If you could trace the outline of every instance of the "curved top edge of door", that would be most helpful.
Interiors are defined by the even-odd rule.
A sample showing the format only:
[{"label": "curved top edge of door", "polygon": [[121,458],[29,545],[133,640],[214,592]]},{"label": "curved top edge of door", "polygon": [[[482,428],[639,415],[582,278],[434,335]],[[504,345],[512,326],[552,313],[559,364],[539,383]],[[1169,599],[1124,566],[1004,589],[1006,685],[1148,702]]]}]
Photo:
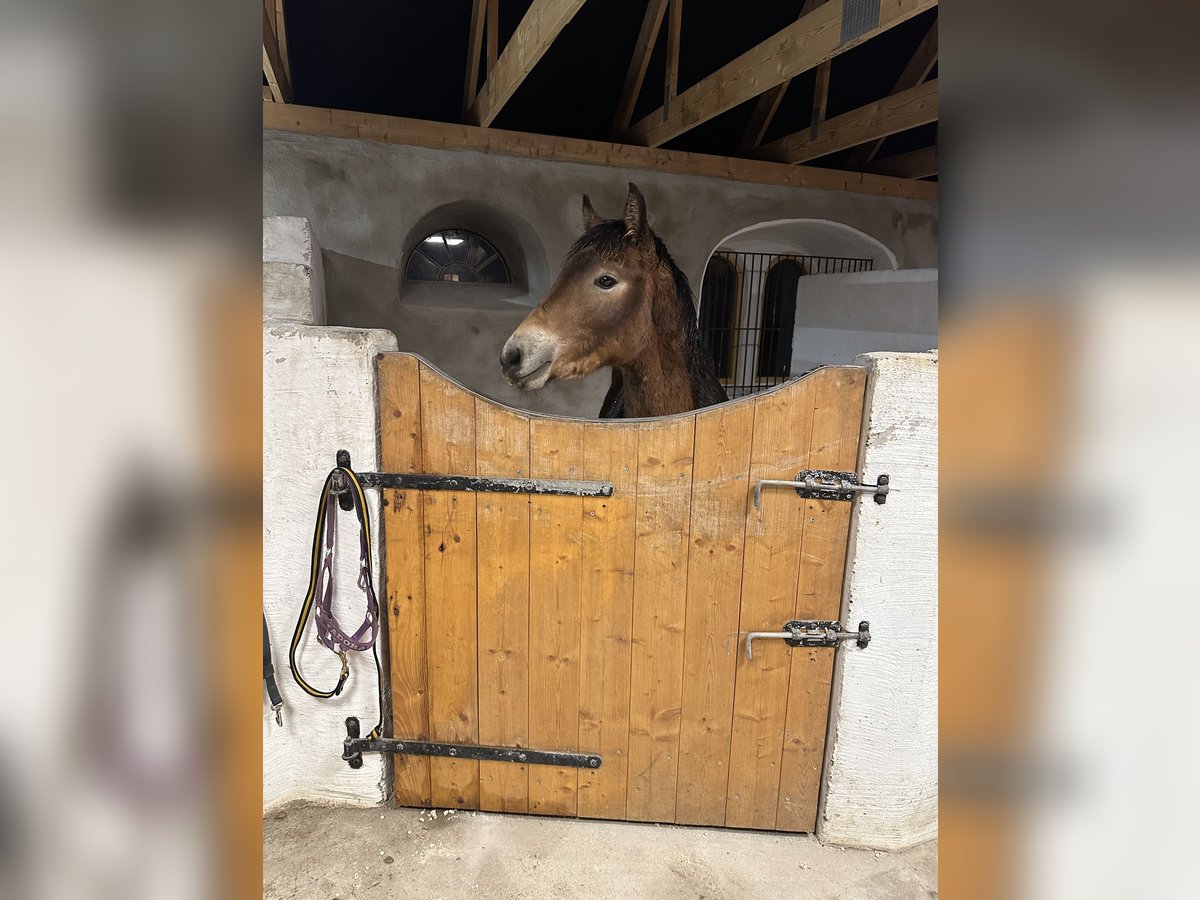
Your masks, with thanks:
[{"label": "curved top edge of door", "polygon": [[568,416],[538,412],[510,406],[467,387],[421,355],[403,351],[389,351],[378,354],[380,363],[386,358],[411,358],[453,387],[491,406],[526,418],[620,426],[630,424],[666,422],[730,409],[739,405],[753,403],[767,397],[794,392],[807,381],[819,382],[831,378],[865,376],[866,368],[861,366],[843,365],[820,366],[800,376],[793,377],[781,383],[754,393],[703,408],[657,417],[607,419],[582,416]]}]

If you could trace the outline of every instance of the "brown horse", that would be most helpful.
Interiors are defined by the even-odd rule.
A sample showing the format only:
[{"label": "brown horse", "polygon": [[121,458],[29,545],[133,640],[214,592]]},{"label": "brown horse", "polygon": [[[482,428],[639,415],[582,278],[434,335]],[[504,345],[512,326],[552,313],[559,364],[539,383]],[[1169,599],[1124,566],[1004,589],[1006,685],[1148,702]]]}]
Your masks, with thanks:
[{"label": "brown horse", "polygon": [[700,339],[693,296],[687,279],[648,224],[645,200],[637,187],[630,182],[623,220],[602,220],[584,194],[583,201],[584,233],[571,249],[548,295],[526,318],[504,345],[501,355],[502,371],[511,384],[523,389],[538,389],[552,379],[582,377],[603,366],[613,367],[613,381],[599,414],[606,418],[661,416],[704,407],[727,400],[710,353]]}]

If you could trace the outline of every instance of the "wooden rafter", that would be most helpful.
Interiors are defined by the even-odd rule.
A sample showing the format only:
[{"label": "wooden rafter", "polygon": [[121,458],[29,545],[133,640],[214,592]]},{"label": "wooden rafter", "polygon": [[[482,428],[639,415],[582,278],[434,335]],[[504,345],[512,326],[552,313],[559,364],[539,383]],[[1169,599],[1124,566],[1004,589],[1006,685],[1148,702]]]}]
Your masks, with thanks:
[{"label": "wooden rafter", "polygon": [[810,136],[814,138],[818,135],[821,124],[825,121],[827,106],[831,63],[827,61],[818,66],[816,70],[810,127]]},{"label": "wooden rafter", "polygon": [[682,0],[670,0],[667,37],[665,74],[664,79],[664,110],[668,110],[677,95],[682,13]]},{"label": "wooden rafter", "polygon": [[938,119],[938,83],[935,79],[908,90],[898,93],[825,121],[817,136],[813,137],[808,129],[794,133],[760,147],[762,158],[793,164],[803,162],[932,122]]},{"label": "wooden rafter", "polygon": [[489,126],[563,29],[583,5],[584,0],[534,0],[498,59],[494,69],[488,72],[487,80],[476,96],[469,113],[468,120],[483,127]]},{"label": "wooden rafter", "polygon": [[613,124],[613,135],[618,135],[626,130],[630,124],[637,99],[640,95],[650,56],[657,40],[666,9],[668,0],[648,0],[646,9],[638,35]]},{"label": "wooden rafter", "polygon": [[485,9],[490,0],[473,0],[472,14],[469,34],[462,111],[463,118],[466,119],[474,100],[479,77],[481,47],[483,40],[485,21]]},{"label": "wooden rafter", "polygon": [[891,0],[881,8],[878,23],[849,40],[842,42],[843,0],[829,0],[680,94],[669,111],[660,108],[631,126],[626,135],[629,141],[656,147],[783,82],[813,68],[830,59],[937,5],[937,0]]},{"label": "wooden rafter", "polygon": [[291,85],[281,52],[274,28],[273,20],[275,12],[275,0],[264,0],[263,9],[263,72],[267,79],[274,101],[282,103],[290,103],[292,99]]},{"label": "wooden rafter", "polygon": [[[758,99],[739,143],[738,152],[742,154],[749,154],[760,145],[779,106],[793,79],[789,78],[759,95]],[[801,18],[827,0],[806,0],[797,18]]]},{"label": "wooden rafter", "polygon": [[868,165],[868,171],[878,174],[889,175],[897,177],[918,179],[938,174],[938,153],[936,145],[896,155],[882,160],[877,160]]},{"label": "wooden rafter", "polygon": [[775,163],[568,138],[553,137],[447,123],[277,103],[263,103],[264,128],[441,149],[464,149],[493,154],[623,168],[641,169],[746,182],[932,200],[938,198],[938,186],[934,183],[864,173]]},{"label": "wooden rafter", "polygon": [[[925,81],[938,60],[938,19],[936,16],[929,29],[903,71],[888,93],[893,94],[916,87]],[[876,157],[884,141],[880,139],[857,147],[847,159],[847,167],[858,170]]]},{"label": "wooden rafter", "polygon": [[487,39],[486,43],[488,72],[489,77],[498,62],[499,33],[498,0],[487,0]]},{"label": "wooden rafter", "polygon": [[759,96],[738,147],[739,154],[750,154],[760,145],[790,83],[791,78],[784,82],[769,89]]}]

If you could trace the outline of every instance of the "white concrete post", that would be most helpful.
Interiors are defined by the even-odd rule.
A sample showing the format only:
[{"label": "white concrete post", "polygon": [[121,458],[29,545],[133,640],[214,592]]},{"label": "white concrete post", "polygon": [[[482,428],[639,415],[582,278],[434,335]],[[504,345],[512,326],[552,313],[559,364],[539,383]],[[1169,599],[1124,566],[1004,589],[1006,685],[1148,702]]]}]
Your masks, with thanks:
[{"label": "white concrete post", "polygon": [[307,219],[287,216],[263,217],[263,275],[264,321],[283,322],[312,325],[322,325],[326,323],[324,279],[321,249],[311,225]]},{"label": "white concrete post", "polygon": [[937,353],[908,354],[876,353],[861,355],[855,363],[868,366],[867,405],[861,473],[867,481],[888,473],[893,489],[883,506],[866,496],[858,501],[847,566],[847,584],[842,621],[854,630],[860,620],[869,620],[873,639],[865,651],[845,643],[835,666],[831,724],[817,836],[826,843],[889,850],[902,849],[937,836],[937,487]]},{"label": "white concrete post", "polygon": [[[340,448],[349,451],[355,469],[379,471],[375,362],[378,353],[397,349],[396,337],[388,331],[281,324],[280,319],[323,321],[323,291],[320,285],[320,249],[305,219],[281,217],[264,220],[263,444],[263,608],[271,638],[277,679],[284,699],[283,728],[279,728],[263,696],[264,809],[299,799],[370,805],[386,798],[385,760],[382,754],[364,754],[364,767],[353,771],[340,757],[347,715],[359,716],[368,732],[378,712],[378,681],[371,653],[350,653],[351,674],[342,695],[325,701],[310,697],[295,684],[288,666],[289,646],[310,575],[311,544],[320,490]],[[358,588],[358,539],[352,514],[340,515],[334,605],[342,624],[353,629],[361,619],[366,598]],[[341,668],[337,657],[317,643],[310,623],[299,659],[307,679],[320,688],[334,685]],[[376,585],[381,606],[387,603],[380,587],[380,511],[377,491],[367,494],[373,532]],[[282,267],[283,279],[269,277],[272,265]],[[386,642],[381,647],[381,660],[386,666]]]}]

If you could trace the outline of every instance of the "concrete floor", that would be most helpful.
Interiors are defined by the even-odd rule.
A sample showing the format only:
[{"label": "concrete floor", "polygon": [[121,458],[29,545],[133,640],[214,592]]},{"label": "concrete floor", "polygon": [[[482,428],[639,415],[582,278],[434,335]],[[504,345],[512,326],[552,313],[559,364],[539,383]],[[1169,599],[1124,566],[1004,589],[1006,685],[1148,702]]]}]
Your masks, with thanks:
[{"label": "concrete floor", "polygon": [[811,836],[482,813],[388,809],[352,809],[294,805],[264,818],[264,897],[268,900],[371,900],[375,898],[486,898],[490,900],[544,900],[630,898],[713,900],[753,898],[825,898],[906,900],[936,898],[936,841],[894,854],[823,846]]}]

